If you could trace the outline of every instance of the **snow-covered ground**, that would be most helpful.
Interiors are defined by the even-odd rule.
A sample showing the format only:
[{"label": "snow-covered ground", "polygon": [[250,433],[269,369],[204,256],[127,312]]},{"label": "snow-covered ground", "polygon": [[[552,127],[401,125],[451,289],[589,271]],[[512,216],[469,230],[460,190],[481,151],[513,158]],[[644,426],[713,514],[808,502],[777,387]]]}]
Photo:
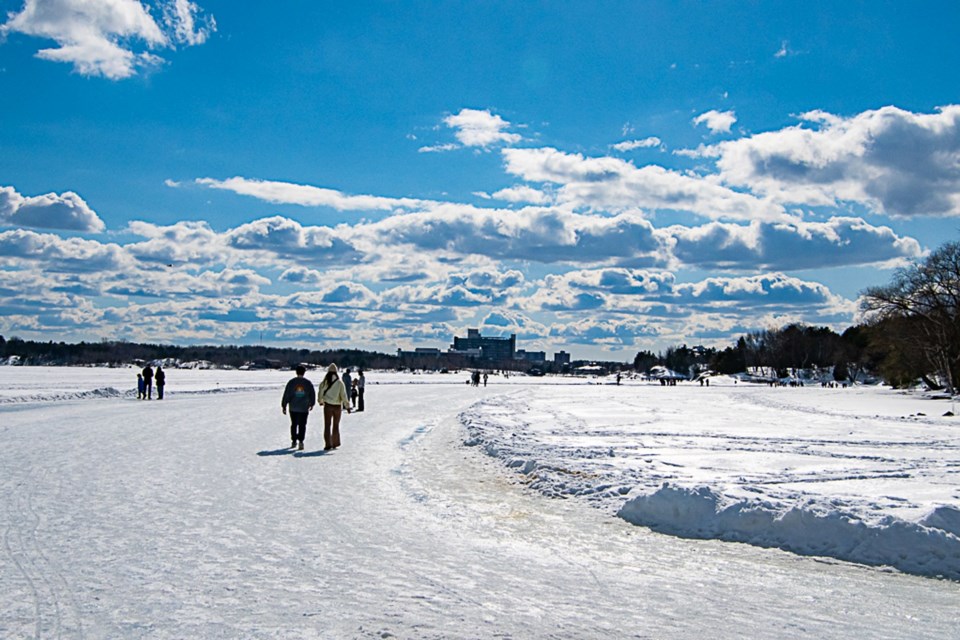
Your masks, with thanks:
[{"label": "snow-covered ground", "polygon": [[492,377],[488,388],[465,385],[466,375],[368,373],[368,411],[343,417],[343,447],[324,454],[318,413],[311,416],[305,452],[288,450],[288,425],[278,406],[286,372],[169,370],[166,400],[136,401],[134,369],[0,367],[0,638],[409,638],[804,637],[941,638],[960,636],[960,584],[927,575],[959,576],[957,513],[960,502],[960,419],[942,416],[952,405],[880,389],[768,388],[715,379],[709,388],[687,384],[669,388],[629,380]]}]

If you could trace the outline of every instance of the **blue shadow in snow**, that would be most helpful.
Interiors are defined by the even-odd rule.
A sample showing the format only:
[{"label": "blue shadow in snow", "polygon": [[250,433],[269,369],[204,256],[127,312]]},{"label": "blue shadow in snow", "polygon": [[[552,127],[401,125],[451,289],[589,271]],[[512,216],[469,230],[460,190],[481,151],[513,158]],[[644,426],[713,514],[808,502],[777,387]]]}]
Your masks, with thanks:
[{"label": "blue shadow in snow", "polygon": [[257,452],[257,455],[262,457],[269,456],[274,456],[289,455],[294,453],[294,449],[290,448],[282,448],[284,449],[272,450],[266,450]]},{"label": "blue shadow in snow", "polygon": [[316,450],[318,451],[306,452],[297,452],[293,454],[294,457],[301,458],[310,458],[319,457],[327,455],[332,452],[324,450]]}]

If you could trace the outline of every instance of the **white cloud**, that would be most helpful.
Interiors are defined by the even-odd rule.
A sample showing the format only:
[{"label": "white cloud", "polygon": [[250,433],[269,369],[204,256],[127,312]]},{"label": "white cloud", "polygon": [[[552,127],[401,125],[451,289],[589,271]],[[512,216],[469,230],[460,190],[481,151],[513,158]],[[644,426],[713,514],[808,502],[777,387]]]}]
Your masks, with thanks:
[{"label": "white cloud", "polygon": [[562,208],[528,207],[516,210],[502,210],[478,208],[462,205],[437,205],[421,212],[393,216],[377,222],[354,227],[350,240],[357,247],[370,247],[372,251],[384,246],[409,245],[420,251],[443,253],[453,258],[461,256],[482,256],[489,259],[526,260],[538,262],[607,262],[619,259],[638,259],[656,254],[662,249],[660,240],[649,222],[638,214],[627,212],[611,217],[578,214]]},{"label": "white cloud", "polygon": [[445,144],[440,144],[428,146],[423,146],[418,149],[418,153],[434,153],[454,150],[460,148],[458,144],[452,143],[447,143]]},{"label": "white cloud", "polygon": [[279,277],[280,281],[302,284],[316,284],[323,281],[324,277],[324,273],[313,269],[309,269],[301,266],[296,266],[288,269],[281,273]]},{"label": "white cloud", "polygon": [[720,112],[716,110],[710,110],[694,118],[692,122],[695,125],[705,124],[711,132],[715,134],[722,133],[729,133],[733,124],[737,121],[734,111],[728,111]]},{"label": "white cloud", "polygon": [[197,20],[198,6],[186,0],[173,0],[162,5],[166,30],[159,25],[144,4],[137,0],[26,0],[20,12],[9,14],[7,22],[0,27],[0,35],[15,32],[55,41],[60,46],[41,50],[36,55],[43,59],[73,64],[76,71],[82,75],[102,76],[116,80],[136,75],[138,68],[157,64],[163,60],[148,51],[135,51],[134,47],[152,50],[171,47],[178,43],[190,45],[203,43],[215,27],[212,18]]},{"label": "white cloud", "polygon": [[616,211],[637,208],[689,211],[711,219],[760,220],[785,220],[790,218],[780,205],[729,188],[699,177],[681,174],[655,165],[636,166],[622,159],[609,157],[588,158],[578,154],[565,153],[553,148],[523,149],[509,148],[502,151],[507,171],[530,182],[548,182],[562,185],[556,194],[557,202],[574,206]]},{"label": "white cloud", "polygon": [[673,238],[672,253],[681,263],[703,267],[735,269],[812,269],[854,265],[891,263],[920,257],[922,251],[920,246],[913,238],[897,236],[890,228],[873,226],[858,218],[835,217],[825,222],[755,223],[746,226],[718,223],[692,228],[676,226],[666,230]]},{"label": "white cloud", "polygon": [[492,194],[492,198],[514,203],[547,204],[552,202],[552,197],[548,194],[540,190],[524,185],[519,185],[512,187],[502,189]]},{"label": "white cloud", "polygon": [[428,201],[406,198],[394,198],[366,195],[347,195],[340,191],[301,184],[234,177],[226,180],[218,180],[210,178],[198,178],[195,183],[215,189],[224,190],[278,204],[292,204],[304,206],[325,206],[341,211],[388,211],[401,208],[414,208],[424,206]]},{"label": "white cloud", "polygon": [[836,206],[843,201],[860,203],[878,212],[894,216],[960,216],[960,105],[950,105],[930,114],[918,114],[892,107],[869,111],[847,118],[818,111],[802,114],[802,124],[784,129],[720,143],[704,149],[700,155],[716,157],[721,179],[727,184],[746,188],[780,202],[822,206]]},{"label": "white cloud", "polygon": [[53,193],[31,197],[24,197],[11,187],[0,187],[0,223],[27,227],[85,232],[102,232],[106,225],[81,197],[74,192],[68,191],[58,195]]},{"label": "white cloud", "polygon": [[504,131],[512,125],[500,116],[492,113],[488,110],[480,110],[464,108],[458,114],[448,116],[443,120],[448,126],[457,130],[455,135],[459,142],[465,146],[486,148],[496,143],[512,144],[518,142],[523,138],[518,134]]},{"label": "white cloud", "polygon": [[189,0],[175,0],[167,3],[163,6],[164,20],[173,34],[175,41],[189,46],[203,44],[212,32],[216,31],[216,24],[213,16],[199,16],[201,9],[194,3]]},{"label": "white cloud", "polygon": [[790,51],[788,45],[788,43],[785,39],[781,44],[780,48],[778,50],[774,55],[775,58],[783,58],[789,55]]},{"label": "white cloud", "polygon": [[653,136],[642,139],[624,141],[611,145],[611,148],[623,152],[634,150],[640,148],[645,148],[660,147],[662,143],[661,139],[654,136]]},{"label": "white cloud", "polygon": [[[728,343],[736,333],[791,320],[828,324],[852,322],[856,305],[794,272],[852,265],[890,265],[922,256],[923,249],[915,240],[848,214],[809,222],[802,211],[787,211],[784,202],[833,204],[856,195],[865,203],[891,202],[866,197],[871,173],[886,171],[887,188],[918,183],[921,173],[940,171],[923,184],[947,200],[956,192],[956,119],[948,109],[926,118],[882,109],[868,123],[819,112],[804,113],[802,126],[701,148],[695,155],[718,166],[685,173],[610,157],[587,157],[550,148],[502,149],[504,170],[517,184],[481,197],[519,204],[499,207],[349,193],[307,185],[236,177],[225,180],[201,178],[195,184],[278,203],[384,213],[371,219],[323,226],[279,216],[237,222],[234,228],[215,230],[206,223],[185,221],[166,226],[136,220],[116,237],[138,236],[125,244],[109,244],[17,229],[0,232],[0,326],[88,339],[105,331],[130,339],[159,339],[142,325],[163,326],[162,339],[231,341],[268,328],[272,338],[307,345],[347,341],[360,348],[444,343],[467,325],[524,337],[524,346],[581,344],[612,351],[706,338]],[[89,231],[100,219],[72,192],[29,199],[8,187],[0,189],[0,220],[9,223],[29,200],[31,219],[84,221]],[[706,219],[703,225],[655,226],[658,217],[687,221],[692,214]],[[911,172],[897,164],[893,150],[898,145],[919,168]],[[935,167],[911,155],[915,146],[936,156]],[[683,278],[706,269],[716,276],[687,283]]]},{"label": "white cloud", "polygon": [[223,235],[217,233],[205,222],[185,221],[163,227],[140,221],[132,221],[128,226],[128,231],[148,240],[129,244],[125,247],[136,259],[146,263],[168,265],[189,265],[195,267],[203,265],[231,263],[238,259],[228,246]]},{"label": "white cloud", "polygon": [[133,267],[133,262],[123,248],[115,244],[103,244],[95,241],[78,238],[62,238],[56,235],[19,229],[0,233],[0,263],[13,267],[20,267],[24,261],[42,265],[46,269],[60,272],[79,273],[94,273],[100,271],[113,271],[127,269]]}]

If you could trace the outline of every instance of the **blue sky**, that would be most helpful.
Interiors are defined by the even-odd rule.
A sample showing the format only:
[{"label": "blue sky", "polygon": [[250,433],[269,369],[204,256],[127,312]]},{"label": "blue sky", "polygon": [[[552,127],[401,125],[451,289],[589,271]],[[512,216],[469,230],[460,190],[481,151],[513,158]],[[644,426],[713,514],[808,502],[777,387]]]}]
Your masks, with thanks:
[{"label": "blue sky", "polygon": [[470,326],[492,335],[517,333],[521,349],[570,352],[577,358],[631,360],[637,351],[685,343],[726,346],[744,332],[799,322],[843,329],[857,321],[857,297],[865,287],[886,283],[895,268],[960,235],[960,6],[953,2],[455,2],[269,3],[102,0],[0,1],[0,132],[0,335],[47,340],[121,339],[176,343],[256,343],[317,348],[445,347]]}]

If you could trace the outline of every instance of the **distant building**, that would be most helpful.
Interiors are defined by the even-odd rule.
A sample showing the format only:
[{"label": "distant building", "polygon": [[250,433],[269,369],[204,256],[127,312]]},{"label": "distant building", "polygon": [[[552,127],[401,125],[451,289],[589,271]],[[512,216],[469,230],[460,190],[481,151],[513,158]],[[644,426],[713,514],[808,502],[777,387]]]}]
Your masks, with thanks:
[{"label": "distant building", "polygon": [[516,351],[516,355],[515,356],[517,360],[521,360],[529,362],[540,363],[546,362],[546,353],[542,351],[528,351],[520,349]]},{"label": "distant building", "polygon": [[516,334],[511,334],[510,338],[496,337],[486,337],[481,335],[478,329],[468,329],[468,334],[466,338],[454,337],[454,342],[450,349],[449,353],[464,355],[483,360],[496,362],[514,360],[516,356]]},{"label": "distant building", "polygon": [[554,364],[559,367],[567,366],[571,363],[571,358],[570,354],[566,352],[561,350],[561,351],[554,353]]}]

